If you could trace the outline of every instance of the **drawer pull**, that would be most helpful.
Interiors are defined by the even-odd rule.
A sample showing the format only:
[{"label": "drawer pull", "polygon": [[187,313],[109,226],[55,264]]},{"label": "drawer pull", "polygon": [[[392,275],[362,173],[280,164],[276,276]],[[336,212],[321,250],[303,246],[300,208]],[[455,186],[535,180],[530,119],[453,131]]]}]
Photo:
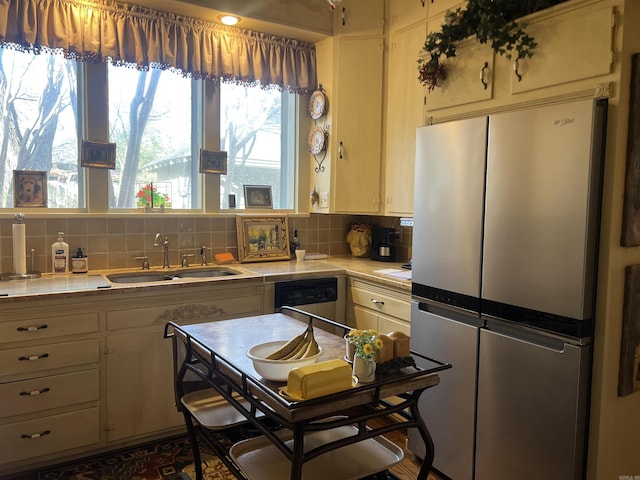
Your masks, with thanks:
[{"label": "drawer pull", "polygon": [[380,301],[373,298],[372,297],[371,302],[374,304],[379,306],[383,306],[384,305],[384,301]]},{"label": "drawer pull", "polygon": [[19,393],[22,396],[33,396],[38,395],[42,393],[45,393],[50,391],[50,388],[45,388],[40,390],[36,390],[29,392],[23,391]]},{"label": "drawer pull", "polygon": [[22,332],[31,332],[40,330],[48,328],[48,324],[44,324],[39,326],[19,327],[18,326],[17,331]]},{"label": "drawer pull", "polygon": [[26,357],[27,356],[21,356],[17,359],[20,361],[33,361],[49,357],[49,353],[43,353],[45,354],[38,355],[34,355]]},{"label": "drawer pull", "polygon": [[40,433],[28,434],[23,434],[22,433],[21,438],[26,439],[35,439],[39,438],[43,436],[49,435],[51,433],[50,430],[46,430]]}]

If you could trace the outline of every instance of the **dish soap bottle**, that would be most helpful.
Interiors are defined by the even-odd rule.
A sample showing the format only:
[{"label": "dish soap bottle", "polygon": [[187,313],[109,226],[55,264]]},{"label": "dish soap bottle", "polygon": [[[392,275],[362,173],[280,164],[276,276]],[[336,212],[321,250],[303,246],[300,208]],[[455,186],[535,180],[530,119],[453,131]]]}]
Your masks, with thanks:
[{"label": "dish soap bottle", "polygon": [[58,238],[57,242],[53,243],[51,248],[52,258],[52,273],[69,273],[69,246],[63,239],[64,232],[58,232]]}]

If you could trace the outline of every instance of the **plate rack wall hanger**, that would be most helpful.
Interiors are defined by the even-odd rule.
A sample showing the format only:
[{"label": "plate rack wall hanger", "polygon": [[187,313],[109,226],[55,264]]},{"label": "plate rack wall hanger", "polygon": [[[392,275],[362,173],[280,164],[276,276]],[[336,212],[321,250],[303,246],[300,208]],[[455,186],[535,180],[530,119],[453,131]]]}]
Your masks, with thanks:
[{"label": "plate rack wall hanger", "polygon": [[324,172],[325,170],[323,163],[326,157],[326,151],[328,140],[328,129],[326,124],[327,100],[322,84],[319,84],[318,88],[312,93],[309,104],[309,115],[314,120],[314,124],[309,134],[308,143],[309,151],[313,154],[316,165],[314,169],[316,173]]}]

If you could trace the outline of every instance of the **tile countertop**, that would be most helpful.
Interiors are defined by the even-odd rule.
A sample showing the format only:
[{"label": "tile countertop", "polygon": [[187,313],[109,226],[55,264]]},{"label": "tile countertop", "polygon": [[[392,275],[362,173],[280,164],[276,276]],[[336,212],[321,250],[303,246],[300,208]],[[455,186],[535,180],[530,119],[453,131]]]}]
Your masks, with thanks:
[{"label": "tile countertop", "polygon": [[217,282],[238,283],[261,281],[266,283],[292,279],[345,274],[411,292],[411,281],[393,277],[379,270],[409,273],[401,268],[404,263],[372,261],[368,258],[359,258],[345,255],[330,257],[318,260],[268,262],[219,265],[240,271],[238,275],[207,278],[190,279],[161,283],[115,284],[108,281],[105,275],[125,272],[124,270],[112,271],[96,271],[85,274],[67,274],[63,275],[43,274],[41,278],[29,280],[8,280],[0,281],[0,304],[5,303],[66,296],[88,296],[130,292],[153,288],[159,289],[187,287],[194,283],[205,284]]}]

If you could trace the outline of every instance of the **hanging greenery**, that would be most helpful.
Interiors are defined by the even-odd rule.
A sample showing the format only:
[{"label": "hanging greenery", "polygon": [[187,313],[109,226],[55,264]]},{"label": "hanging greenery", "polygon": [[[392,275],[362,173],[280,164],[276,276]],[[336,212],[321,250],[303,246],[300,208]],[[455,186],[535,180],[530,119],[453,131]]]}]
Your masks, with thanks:
[{"label": "hanging greenery", "polygon": [[456,43],[474,35],[481,44],[490,43],[495,52],[510,59],[515,54],[518,59],[531,57],[537,44],[524,30],[525,24],[520,25],[515,19],[568,0],[469,0],[466,8],[458,8],[454,11],[447,11],[442,30],[429,33],[418,60],[419,80],[421,84],[427,86],[429,91],[441,85],[446,78],[446,68],[441,62],[442,57],[448,58],[456,56]]}]

